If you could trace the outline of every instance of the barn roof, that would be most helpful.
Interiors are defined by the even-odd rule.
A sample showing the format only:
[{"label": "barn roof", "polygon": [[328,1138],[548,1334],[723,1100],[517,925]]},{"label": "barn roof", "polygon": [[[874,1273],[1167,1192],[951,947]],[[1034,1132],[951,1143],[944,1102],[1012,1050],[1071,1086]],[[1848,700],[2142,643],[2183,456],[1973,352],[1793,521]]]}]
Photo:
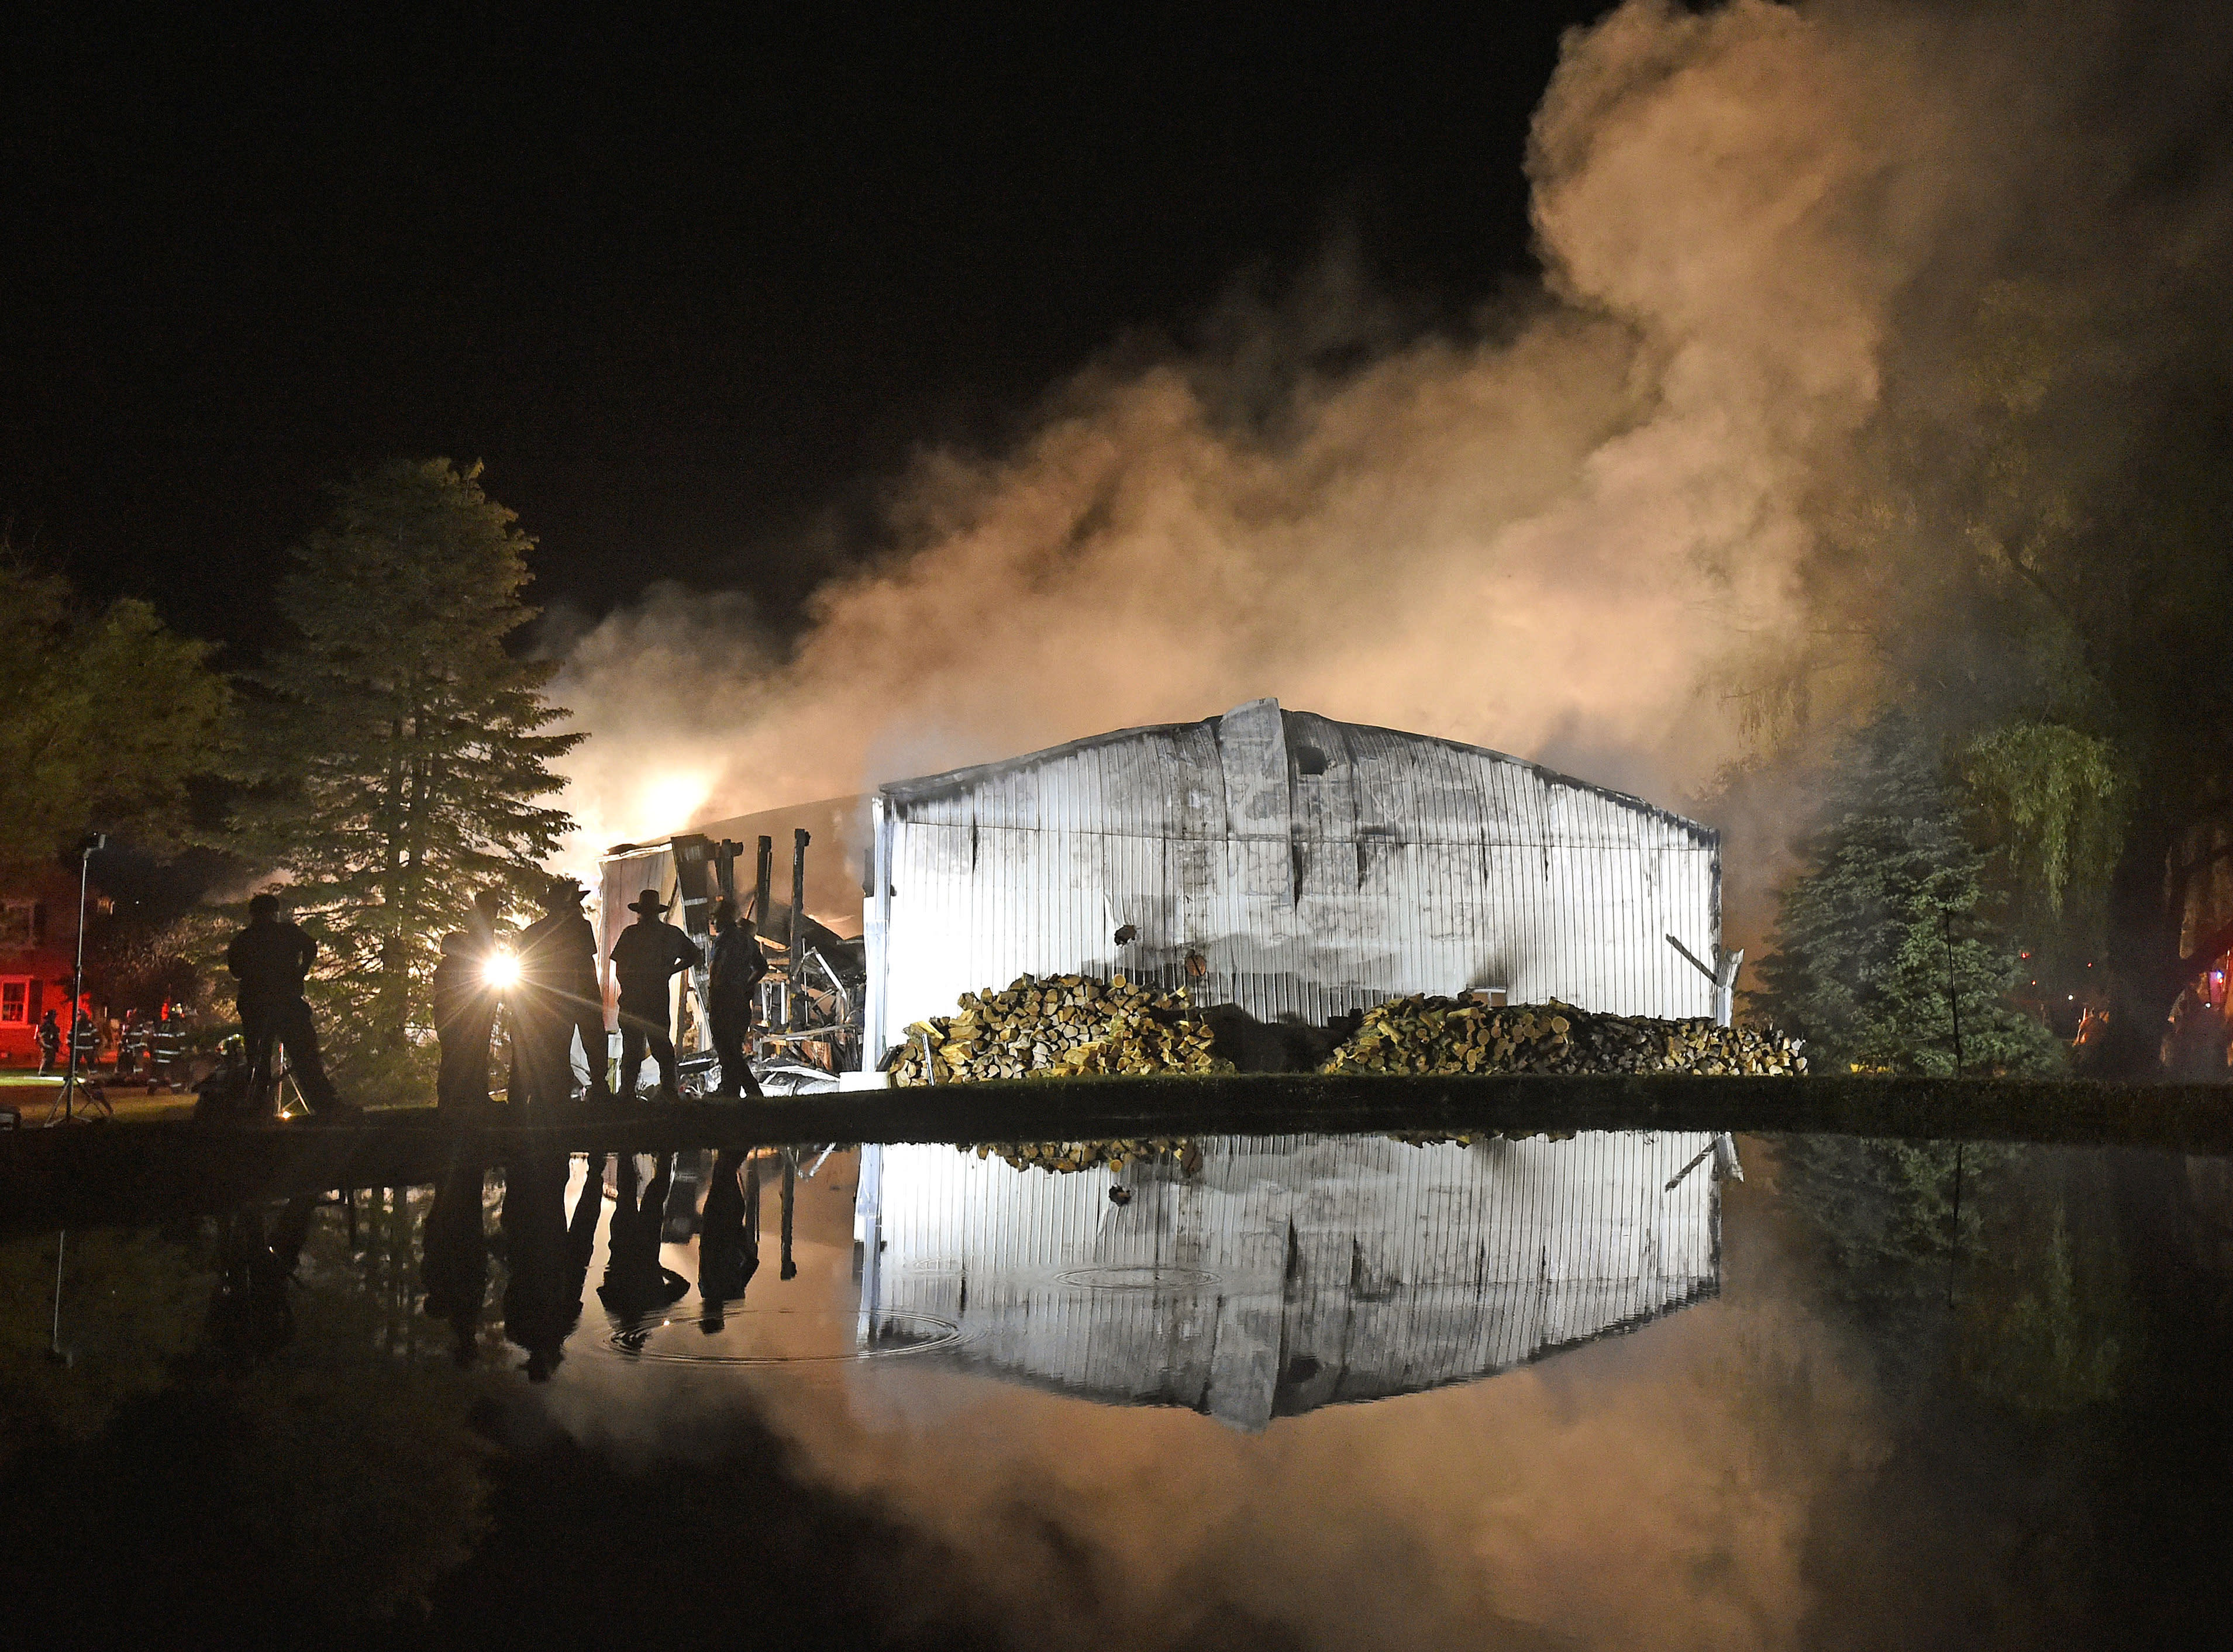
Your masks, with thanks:
[{"label": "barn roof", "polygon": [[1709,828],[1641,799],[1487,747],[1284,709],[1266,698],[1200,722],[1147,725],[1110,732],[1010,758],[886,784],[881,791],[894,817],[928,823],[1031,827],[1067,826],[1115,836],[1286,837],[1300,820],[1306,836],[1382,837],[1409,842],[1631,841],[1639,831],[1661,842],[1716,847],[1719,836]]}]

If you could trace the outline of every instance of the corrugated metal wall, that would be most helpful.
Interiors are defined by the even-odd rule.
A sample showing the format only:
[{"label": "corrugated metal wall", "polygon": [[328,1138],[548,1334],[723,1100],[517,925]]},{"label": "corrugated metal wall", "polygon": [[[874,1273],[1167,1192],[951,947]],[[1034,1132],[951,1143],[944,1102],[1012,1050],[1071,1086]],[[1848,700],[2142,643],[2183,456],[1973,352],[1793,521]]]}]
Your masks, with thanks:
[{"label": "corrugated metal wall", "polygon": [[[1116,972],[1178,985],[1190,952],[1207,962],[1197,1000],[1237,1003],[1265,1020],[1292,1016],[1316,1023],[1403,992],[1505,987],[1518,1002],[1554,998],[1616,1013],[1710,1015],[1712,986],[1664,942],[1670,932],[1709,958],[1719,942],[1718,840],[1711,831],[1657,809],[1478,747],[1288,712],[1266,699],[1201,724],[1127,731],[1004,763],[883,789],[890,927],[870,966],[884,970],[884,1039],[921,1018],[951,1011],[960,992],[1004,985],[1022,972]],[[1119,949],[1112,937],[1124,923],[1137,927],[1138,941]]]},{"label": "corrugated metal wall", "polygon": [[1111,1204],[1108,1170],[1054,1175],[935,1146],[882,1148],[876,1214],[883,1247],[863,1305],[871,1334],[880,1313],[926,1314],[961,1326],[961,1358],[989,1372],[1111,1402],[1185,1405],[1245,1428],[1328,1403],[1375,1398],[1481,1377],[1569,1344],[1628,1329],[1719,1289],[1719,1191],[1709,1165],[1663,1187],[1709,1142],[1705,1134],[1592,1133],[1571,1141],[1414,1148],[1382,1138],[1208,1138],[1197,1176],[1128,1172],[1131,1203]]}]

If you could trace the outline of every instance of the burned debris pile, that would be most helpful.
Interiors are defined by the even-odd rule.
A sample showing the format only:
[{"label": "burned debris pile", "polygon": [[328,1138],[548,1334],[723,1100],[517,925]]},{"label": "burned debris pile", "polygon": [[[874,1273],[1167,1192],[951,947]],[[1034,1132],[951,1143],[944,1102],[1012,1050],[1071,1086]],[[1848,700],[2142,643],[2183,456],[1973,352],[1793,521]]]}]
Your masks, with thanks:
[{"label": "burned debris pile", "polygon": [[1436,1076],[1475,1073],[1592,1074],[1596,1073],[1798,1076],[1807,1070],[1799,1042],[1773,1030],[1722,1027],[1705,1019],[1657,1019],[1593,1013],[1555,1001],[1539,1005],[1492,1006],[1475,998],[1418,995],[1387,1001],[1367,1011],[1356,1032],[1337,1048],[1323,1069],[1325,1073]]},{"label": "burned debris pile", "polygon": [[910,1024],[903,1049],[894,1068],[894,1083],[902,1086],[1010,1078],[1117,1075],[1218,1074],[1234,1071],[1233,1064],[1214,1054],[1212,1029],[1195,1012],[1186,992],[1160,992],[1116,976],[1107,981],[1071,973],[1051,977],[1021,976],[1006,990],[962,994],[957,1013]]}]

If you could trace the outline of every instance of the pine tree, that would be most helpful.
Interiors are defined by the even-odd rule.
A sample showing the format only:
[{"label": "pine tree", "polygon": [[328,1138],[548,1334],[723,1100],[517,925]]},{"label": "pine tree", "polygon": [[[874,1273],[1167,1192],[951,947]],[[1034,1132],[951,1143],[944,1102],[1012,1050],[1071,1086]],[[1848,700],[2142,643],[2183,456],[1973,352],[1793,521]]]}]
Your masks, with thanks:
[{"label": "pine tree", "polygon": [[478,485],[479,465],[394,461],[341,491],[332,521],[299,548],[278,604],[291,634],[253,680],[267,697],[242,848],[284,875],[297,919],[324,944],[316,991],[332,1020],[336,1057],[361,1087],[395,1088],[423,1067],[431,976],[440,933],[461,925],[475,889],[498,884],[525,894],[570,821],[544,802],[564,784],[547,766],[583,737],[544,732],[565,714],[541,697],[556,665],[513,657],[505,642],[536,613],[520,601],[532,541]]},{"label": "pine tree", "polygon": [[1807,1037],[1815,1071],[1853,1070],[1937,1075],[2054,1072],[2064,1065],[2060,1046],[2046,1029],[2008,1001],[2022,972],[2018,949],[1986,887],[1987,856],[1973,845],[1932,744],[1910,719],[1896,712],[1880,718],[1846,745],[1810,851],[1811,866],[1783,891],[1774,953],[1763,964],[1755,1004],[1776,1024]]}]

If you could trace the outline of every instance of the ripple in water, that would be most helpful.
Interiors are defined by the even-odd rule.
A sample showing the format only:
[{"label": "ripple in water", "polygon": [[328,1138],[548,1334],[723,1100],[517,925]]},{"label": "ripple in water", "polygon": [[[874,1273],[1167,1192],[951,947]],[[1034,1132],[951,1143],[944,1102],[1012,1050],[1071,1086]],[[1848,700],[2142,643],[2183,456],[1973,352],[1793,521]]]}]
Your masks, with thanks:
[{"label": "ripple in water", "polygon": [[1166,1294],[1197,1293],[1212,1289],[1222,1283],[1221,1276],[1212,1272],[1156,1264],[1090,1265],[1065,1271],[1055,1276],[1059,1283],[1076,1287],[1097,1290],[1150,1291]]},{"label": "ripple in water", "polygon": [[836,1363],[927,1352],[958,1343],[961,1331],[955,1323],[929,1315],[896,1311],[879,1314],[869,1343],[861,1343],[858,1313],[848,1311],[745,1309],[724,1312],[700,1308],[664,1311],[612,1333],[605,1347],[628,1357],[662,1363],[749,1367]]}]

